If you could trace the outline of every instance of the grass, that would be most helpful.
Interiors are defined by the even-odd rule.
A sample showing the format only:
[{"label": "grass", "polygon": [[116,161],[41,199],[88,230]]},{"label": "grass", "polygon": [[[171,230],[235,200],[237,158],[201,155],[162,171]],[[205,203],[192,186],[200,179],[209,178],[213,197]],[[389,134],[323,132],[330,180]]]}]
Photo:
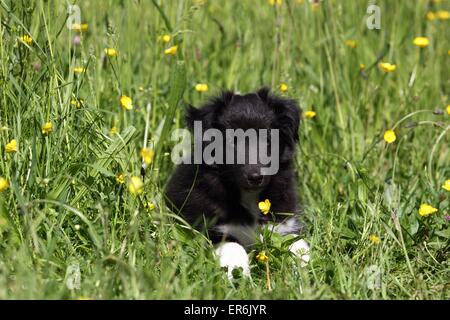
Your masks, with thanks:
[{"label": "grass", "polygon": [[[449,192],[440,186],[450,177],[450,115],[444,110],[449,103],[450,43],[448,20],[426,20],[427,11],[450,10],[449,1],[377,1],[381,11],[381,30],[369,30],[366,26],[367,1],[328,0],[315,7],[308,1],[285,1],[277,8],[264,1],[93,1],[79,1],[82,23],[88,23],[88,31],[81,34],[81,45],[74,45],[73,38],[79,33],[66,27],[67,3],[61,0],[0,0],[0,176],[8,180],[10,187],[0,193],[0,299],[78,299],[177,299],[446,299],[450,298],[449,257]],[[268,84],[274,91],[296,99],[304,110],[315,110],[316,116],[301,123],[299,151],[295,162],[307,229],[303,237],[312,245],[312,257],[308,267],[301,268],[286,251],[285,243],[267,242],[252,252],[252,279],[229,283],[211,254],[212,248],[204,237],[190,230],[166,209],[161,191],[173,168],[169,153],[174,144],[169,138],[173,129],[183,126],[183,107],[188,103],[197,105],[223,88],[247,92]],[[139,151],[145,145],[156,151],[153,163],[145,169],[144,192],[136,197],[127,190],[128,179],[141,174],[142,161]],[[427,203],[439,210],[426,218],[417,214],[420,204]],[[428,36],[431,44],[422,50],[411,43],[416,36]],[[131,96],[135,108],[124,111],[118,102],[121,95]],[[255,261],[254,256],[263,248],[269,256],[268,267]],[[386,129],[394,129],[398,140],[389,145],[382,138]],[[386,74],[377,65],[382,61],[396,64],[396,71]],[[6,154],[4,145],[16,138],[19,151]],[[166,56],[163,50],[176,43],[179,47],[175,56]],[[210,90],[204,94],[194,90],[196,83],[207,83]],[[104,48],[118,49],[118,57],[105,58]],[[50,120],[54,131],[42,135],[41,126]],[[27,46],[19,37],[30,34],[34,42]],[[158,40],[163,33],[171,35],[170,44]],[[345,45],[347,39],[357,40],[356,49]],[[124,173],[125,184],[115,182],[118,173]],[[74,75],[74,67],[86,67],[86,72]],[[281,82],[289,86],[285,93],[278,92]],[[377,244],[368,239],[375,234],[381,241]]]}]

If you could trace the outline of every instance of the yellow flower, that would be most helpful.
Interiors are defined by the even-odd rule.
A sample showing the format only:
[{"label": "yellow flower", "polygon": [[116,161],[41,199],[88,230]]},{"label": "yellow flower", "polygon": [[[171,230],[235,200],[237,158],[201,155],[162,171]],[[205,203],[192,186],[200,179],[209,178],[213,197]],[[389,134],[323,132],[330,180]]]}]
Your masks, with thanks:
[{"label": "yellow flower", "polygon": [[316,116],[316,112],[312,111],[305,111],[304,116],[306,117],[304,118],[310,119],[314,118]]},{"label": "yellow flower", "polygon": [[427,20],[432,21],[436,19],[436,17],[435,13],[431,12],[433,11],[428,11],[426,14],[426,16]]},{"label": "yellow flower", "polygon": [[413,40],[413,44],[421,48],[424,48],[428,46],[429,44],[430,43],[428,38],[426,37],[417,37]]},{"label": "yellow flower", "polygon": [[52,132],[53,128],[52,123],[50,122],[45,122],[47,123],[43,124],[42,129],[42,134],[47,135],[51,132]]},{"label": "yellow flower", "polygon": [[12,153],[17,152],[18,148],[17,147],[17,141],[14,139],[12,140],[8,143],[6,144],[5,149],[6,153]]},{"label": "yellow flower", "polygon": [[286,92],[288,89],[288,85],[285,83],[281,83],[279,87],[281,92]]},{"label": "yellow flower", "polygon": [[140,154],[146,164],[149,165],[152,163],[154,155],[154,151],[152,149],[146,148],[142,148],[140,152]]},{"label": "yellow flower", "polygon": [[438,211],[439,210],[435,208],[430,205],[426,204],[421,204],[421,205],[419,209],[419,215],[422,216],[428,216]]},{"label": "yellow flower", "polygon": [[126,110],[131,110],[133,109],[133,105],[132,100],[130,97],[123,95],[120,98],[120,103],[123,109]]},{"label": "yellow flower", "polygon": [[119,184],[124,184],[125,182],[125,177],[123,173],[117,173],[115,179],[116,179],[116,183]]},{"label": "yellow flower", "polygon": [[166,49],[165,48],[164,54],[167,55],[172,55],[172,56],[176,54],[177,52],[177,50],[178,46],[176,45],[171,47],[170,47]]},{"label": "yellow flower", "polygon": [[268,0],[268,1],[271,6],[275,6],[275,5],[279,7],[280,6],[282,5],[282,0]]},{"label": "yellow flower", "polygon": [[361,62],[359,66],[360,70],[364,70],[366,66],[364,66],[366,65],[362,63]]},{"label": "yellow flower", "polygon": [[369,236],[369,239],[373,244],[378,245],[381,241],[379,237],[377,235],[373,234]]},{"label": "yellow flower", "polygon": [[448,191],[450,191],[450,179],[448,180],[446,180],[442,186],[442,188]]},{"label": "yellow flower", "polygon": [[204,92],[208,91],[208,85],[203,83],[198,83],[197,85],[196,83],[195,90],[199,92]]},{"label": "yellow flower", "polygon": [[155,207],[154,203],[150,202],[148,202],[144,204],[144,207],[148,209],[148,211],[151,211],[155,209]]},{"label": "yellow flower", "polygon": [[450,106],[449,104],[446,108],[446,112],[450,115]]},{"label": "yellow flower", "polygon": [[78,108],[80,108],[82,106],[83,102],[83,100],[82,99],[76,100],[77,99],[72,99],[70,103],[73,107]]},{"label": "yellow flower", "polygon": [[20,37],[21,41],[22,41],[27,44],[30,45],[32,45],[33,41],[32,37],[28,35],[24,35]]},{"label": "yellow flower", "polygon": [[386,130],[384,134],[384,140],[389,144],[394,142],[395,140],[396,142],[396,135],[394,131],[395,130],[388,129],[390,130]]},{"label": "yellow flower", "polygon": [[259,262],[264,263],[268,261],[268,257],[265,252],[266,251],[262,251],[260,252],[259,252],[257,256],[256,257],[256,258]]},{"label": "yellow flower", "polygon": [[171,35],[166,34],[161,36],[160,37],[159,35],[158,40],[163,42],[166,43],[170,42],[171,38]]},{"label": "yellow flower", "polygon": [[379,65],[379,66],[383,71],[388,73],[391,72],[395,71],[396,70],[396,66],[395,64],[391,64],[386,62],[381,62]]},{"label": "yellow flower", "polygon": [[438,19],[442,20],[446,20],[450,19],[450,12],[448,11],[442,10],[440,10],[436,12],[436,15]]},{"label": "yellow flower", "polygon": [[0,192],[2,192],[6,190],[9,186],[9,182],[5,179],[6,178],[0,177]]},{"label": "yellow flower", "polygon": [[88,31],[88,29],[89,27],[87,23],[80,24],[76,23],[74,24],[72,24],[72,30],[79,32],[84,32]]},{"label": "yellow flower", "polygon": [[129,192],[135,195],[140,194],[143,192],[143,187],[144,185],[140,177],[136,176],[135,176],[131,177],[131,178],[128,186]]},{"label": "yellow flower", "polygon": [[352,48],[356,48],[357,46],[357,42],[355,40],[349,39],[350,40],[346,40],[345,43],[348,47]]},{"label": "yellow flower", "polygon": [[73,69],[74,73],[79,74],[83,73],[87,70],[85,68],[81,67],[76,67]]},{"label": "yellow flower", "polygon": [[116,126],[113,126],[110,130],[109,134],[111,135],[109,136],[112,136],[116,134],[117,134],[118,130]]},{"label": "yellow flower", "polygon": [[112,48],[105,48],[104,51],[107,56],[112,57],[117,57],[119,53],[118,52],[116,49]]},{"label": "yellow flower", "polygon": [[262,201],[258,203],[259,210],[263,213],[261,214],[267,215],[269,213],[271,206],[271,201],[270,203],[269,199],[265,199],[265,201]]}]

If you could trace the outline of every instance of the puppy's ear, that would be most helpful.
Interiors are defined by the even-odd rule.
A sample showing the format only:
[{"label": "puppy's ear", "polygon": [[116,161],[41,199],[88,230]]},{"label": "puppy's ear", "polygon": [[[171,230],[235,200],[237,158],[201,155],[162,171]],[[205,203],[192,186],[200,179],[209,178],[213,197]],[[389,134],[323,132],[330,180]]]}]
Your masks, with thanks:
[{"label": "puppy's ear", "polygon": [[194,127],[194,122],[197,121],[201,121],[203,117],[202,112],[202,110],[196,108],[191,105],[188,105],[186,109],[186,120],[188,128],[192,131]]},{"label": "puppy's ear", "polygon": [[228,105],[233,97],[233,92],[229,91],[223,91],[218,97],[212,98],[209,102],[198,109],[190,105],[187,107],[186,114],[186,121],[189,129],[193,130],[195,121],[202,121],[202,127],[204,130],[212,127],[214,120],[216,116],[222,109]]},{"label": "puppy's ear", "polygon": [[299,136],[298,132],[299,128],[301,112],[302,112],[295,100],[273,96],[269,96],[267,102],[275,112],[277,118],[275,126],[280,130],[280,137],[283,148],[280,161],[288,161],[294,156],[295,148],[299,140]]},{"label": "puppy's ear", "polygon": [[262,101],[267,102],[270,91],[271,90],[267,87],[263,87],[257,91],[257,95],[259,96]]}]

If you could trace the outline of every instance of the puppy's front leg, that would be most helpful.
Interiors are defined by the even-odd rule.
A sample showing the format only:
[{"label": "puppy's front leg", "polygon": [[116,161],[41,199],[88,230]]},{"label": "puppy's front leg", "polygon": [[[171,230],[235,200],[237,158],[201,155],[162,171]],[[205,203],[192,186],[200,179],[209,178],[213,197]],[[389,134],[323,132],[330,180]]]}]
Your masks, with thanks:
[{"label": "puppy's front leg", "polygon": [[249,259],[246,251],[243,246],[235,242],[226,242],[219,245],[215,251],[215,252],[219,259],[220,266],[227,268],[227,277],[232,281],[233,277],[232,271],[237,268],[242,268],[242,272],[245,277],[250,277]]},{"label": "puppy's front leg", "polygon": [[[310,259],[310,247],[306,241],[302,239],[300,239],[290,245],[289,249],[294,255],[298,257],[300,261],[300,265],[303,267],[307,265]],[[281,235],[298,234],[299,227],[299,223],[297,218],[290,218],[277,225],[273,228],[273,232],[277,233]]]},{"label": "puppy's front leg", "polygon": [[293,253],[299,258],[301,267],[305,267],[307,265],[310,259],[310,248],[308,244],[305,240],[301,239],[300,239],[290,245],[289,250]]}]

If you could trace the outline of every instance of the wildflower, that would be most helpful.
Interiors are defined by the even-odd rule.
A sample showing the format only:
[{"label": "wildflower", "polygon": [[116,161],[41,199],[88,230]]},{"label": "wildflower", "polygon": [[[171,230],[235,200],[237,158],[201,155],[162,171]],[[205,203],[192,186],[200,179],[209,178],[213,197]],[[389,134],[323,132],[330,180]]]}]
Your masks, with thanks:
[{"label": "wildflower", "polygon": [[208,85],[203,83],[198,83],[197,85],[196,83],[195,90],[199,92],[204,92],[208,91]]},{"label": "wildflower", "polygon": [[171,38],[171,35],[166,34],[161,36],[160,37],[159,35],[158,40],[163,42],[166,43],[170,42]]},{"label": "wildflower", "polygon": [[305,111],[304,116],[306,117],[304,118],[310,119],[314,118],[316,116],[316,112],[314,111]]},{"label": "wildflower", "polygon": [[133,105],[132,100],[130,97],[123,95],[120,98],[120,103],[123,109],[126,110],[131,110],[133,109]]},{"label": "wildflower", "polygon": [[76,67],[73,69],[74,73],[79,74],[83,73],[87,70],[85,68],[81,67]]},{"label": "wildflower", "polygon": [[132,177],[131,178],[128,186],[129,192],[135,195],[140,194],[143,192],[143,183],[140,177],[136,176],[134,176]]},{"label": "wildflower", "polygon": [[72,99],[70,103],[73,107],[78,108],[80,108],[82,106],[83,102],[83,100],[82,99],[78,100],[76,99]]},{"label": "wildflower", "polygon": [[388,129],[390,130],[386,130],[383,137],[386,142],[390,144],[396,141],[396,135],[394,131],[395,130]]},{"label": "wildflower", "polygon": [[84,32],[88,31],[89,26],[88,25],[87,23],[80,24],[76,23],[74,24],[72,24],[72,30],[76,31],[82,33],[80,32]]},{"label": "wildflower", "polygon": [[268,0],[268,1],[271,6],[275,6],[275,5],[279,7],[280,6],[282,5],[282,0]]},{"label": "wildflower", "polygon": [[148,209],[148,211],[151,211],[155,209],[155,207],[154,203],[150,202],[148,202],[144,204],[144,207]]},{"label": "wildflower", "polygon": [[152,163],[154,156],[154,152],[152,149],[146,148],[142,148],[140,152],[140,154],[146,164],[149,165]]},{"label": "wildflower", "polygon": [[446,112],[450,115],[450,106],[449,104],[446,108]]},{"label": "wildflower", "polygon": [[266,251],[262,251],[260,252],[259,252],[257,256],[256,257],[256,258],[259,262],[264,263],[268,261],[268,257],[265,252]]},{"label": "wildflower", "polygon": [[380,239],[377,235],[373,234],[369,236],[369,240],[374,244],[376,245],[380,244],[381,240]]},{"label": "wildflower", "polygon": [[424,48],[428,46],[429,44],[430,43],[428,38],[426,37],[417,37],[413,40],[413,44],[421,48]]},{"label": "wildflower", "polygon": [[288,85],[285,83],[281,83],[279,87],[281,92],[286,92],[288,89]]},{"label": "wildflower", "polygon": [[37,62],[33,64],[33,67],[35,71],[39,72],[41,68],[41,64],[38,62]]},{"label": "wildflower", "polygon": [[345,43],[348,47],[352,48],[356,48],[357,46],[357,42],[355,40],[349,39],[350,40],[346,40]]},{"label": "wildflower", "polygon": [[426,16],[427,20],[432,21],[436,19],[436,16],[434,12],[430,11],[429,10],[426,14]]},{"label": "wildflower", "polygon": [[125,177],[123,173],[117,173],[115,179],[117,184],[124,184],[125,182]]},{"label": "wildflower", "polygon": [[446,180],[442,186],[442,188],[448,191],[450,191],[450,179],[448,180]]},{"label": "wildflower", "polygon": [[104,50],[105,54],[109,57],[117,57],[118,55],[119,54],[117,50],[113,48],[105,48]]},{"label": "wildflower", "polygon": [[385,62],[381,62],[379,65],[379,66],[384,72],[388,73],[392,72],[396,70],[396,65],[394,64],[389,63]]},{"label": "wildflower", "polygon": [[361,62],[359,66],[360,70],[364,70],[366,66],[364,66],[366,65],[362,63]]},{"label": "wildflower", "polygon": [[439,210],[435,208],[430,205],[426,204],[421,204],[421,205],[419,209],[419,215],[422,216],[428,216],[438,211]]},{"label": "wildflower", "polygon": [[265,199],[265,201],[262,201],[258,203],[258,207],[262,214],[267,215],[269,213],[271,206],[271,201],[270,203],[269,199]]},{"label": "wildflower", "polygon": [[51,132],[52,132],[53,128],[53,127],[51,122],[45,122],[47,123],[43,124],[42,129],[42,134],[47,135]]},{"label": "wildflower", "polygon": [[17,141],[14,139],[12,140],[8,143],[6,144],[5,149],[6,153],[13,153],[17,152],[18,148],[17,147]]},{"label": "wildflower", "polygon": [[0,192],[2,192],[6,190],[9,186],[9,182],[5,179],[6,178],[0,177]]},{"label": "wildflower", "polygon": [[24,35],[20,37],[20,40],[28,45],[32,45],[33,41],[32,37],[28,35]]},{"label": "wildflower", "polygon": [[73,45],[77,46],[81,44],[81,37],[79,35],[75,35],[77,36],[74,36],[73,41],[72,40]]},{"label": "wildflower", "polygon": [[444,219],[447,223],[448,222],[450,221],[450,215],[446,214],[444,217]]},{"label": "wildflower", "polygon": [[177,52],[177,50],[178,46],[176,45],[171,47],[170,47],[166,49],[165,48],[164,54],[166,55],[170,55],[172,56],[176,54]]},{"label": "wildflower", "polygon": [[450,19],[450,12],[445,10],[440,10],[436,12],[436,15],[438,19],[442,20],[446,20]]},{"label": "wildflower", "polygon": [[117,134],[118,130],[116,126],[113,126],[110,130],[109,134],[111,135],[109,136],[115,136],[113,135]]}]

